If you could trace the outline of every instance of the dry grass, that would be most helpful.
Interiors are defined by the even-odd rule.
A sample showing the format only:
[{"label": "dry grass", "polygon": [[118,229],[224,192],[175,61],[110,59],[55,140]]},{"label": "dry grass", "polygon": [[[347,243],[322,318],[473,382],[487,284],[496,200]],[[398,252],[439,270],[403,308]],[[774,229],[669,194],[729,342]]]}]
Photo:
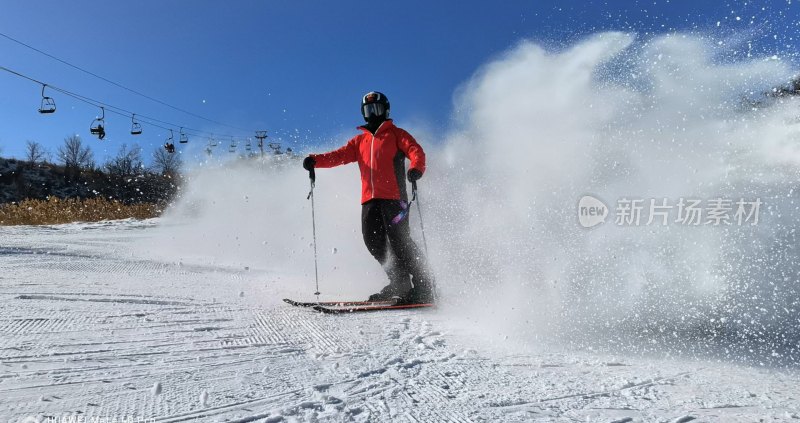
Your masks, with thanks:
[{"label": "dry grass", "polygon": [[47,200],[25,200],[19,203],[13,203],[0,205],[0,225],[37,225],[56,224],[76,222],[92,222],[97,221],[133,218],[142,219],[155,217],[161,214],[162,208],[156,204],[146,203],[127,205],[115,200],[108,200],[103,198],[83,199],[59,199],[51,197]]}]

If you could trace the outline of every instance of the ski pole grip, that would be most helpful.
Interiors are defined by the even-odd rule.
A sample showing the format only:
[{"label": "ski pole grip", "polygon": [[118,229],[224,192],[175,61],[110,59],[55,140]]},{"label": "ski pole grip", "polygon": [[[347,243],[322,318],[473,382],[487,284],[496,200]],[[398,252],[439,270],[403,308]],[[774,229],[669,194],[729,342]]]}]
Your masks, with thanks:
[{"label": "ski pole grip", "polygon": [[416,192],[417,190],[417,184],[416,180],[411,182],[412,186],[412,191]]},{"label": "ski pole grip", "polygon": [[309,177],[312,182],[315,182],[315,172],[314,168],[311,168],[309,171]]}]

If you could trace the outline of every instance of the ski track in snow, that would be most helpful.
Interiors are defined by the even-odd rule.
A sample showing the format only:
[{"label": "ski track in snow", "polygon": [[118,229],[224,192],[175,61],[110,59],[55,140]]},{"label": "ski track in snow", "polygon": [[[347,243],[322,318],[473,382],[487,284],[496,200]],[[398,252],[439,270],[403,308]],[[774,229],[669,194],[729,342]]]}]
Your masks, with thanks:
[{"label": "ski track in snow", "polygon": [[351,315],[325,315],[279,302],[285,294],[266,282],[274,275],[219,266],[194,266],[136,258],[125,248],[132,240],[146,238],[153,222],[125,221],[48,227],[3,227],[0,259],[0,421],[47,421],[48,417],[148,418],[160,422],[203,421],[337,421],[464,422],[495,421],[580,422],[800,421],[799,377],[795,371],[751,368],[722,363],[630,357],[605,357],[582,352],[498,353],[462,333],[447,333],[447,317],[438,310],[392,311]]}]

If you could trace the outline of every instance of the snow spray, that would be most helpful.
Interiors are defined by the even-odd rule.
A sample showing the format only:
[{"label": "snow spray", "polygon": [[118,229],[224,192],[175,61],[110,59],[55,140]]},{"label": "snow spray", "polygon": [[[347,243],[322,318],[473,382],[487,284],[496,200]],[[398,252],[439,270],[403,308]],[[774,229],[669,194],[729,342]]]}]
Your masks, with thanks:
[{"label": "snow spray", "polygon": [[[315,293],[314,241],[309,218],[312,214],[307,172],[301,166],[302,156],[270,155],[260,158],[212,162],[189,170],[178,199],[167,211],[155,232],[156,242],[147,238],[138,249],[140,254],[186,264],[220,266],[232,269],[248,269],[251,274],[259,272],[265,284],[284,289],[284,295],[301,298]],[[366,297],[380,289],[385,283],[383,270],[364,247],[360,231],[360,187],[357,167],[346,166],[317,172],[314,193],[316,209],[316,228],[320,284],[326,287],[320,300]],[[280,303],[280,298],[261,298],[261,304]],[[333,143],[320,148],[332,148],[337,145]]]},{"label": "snow spray", "polygon": [[[767,98],[761,92],[787,83],[797,71],[778,56],[730,58],[731,46],[699,35],[671,34],[641,40],[630,34],[612,32],[596,34],[557,52],[526,41],[481,68],[454,96],[453,130],[437,145],[423,130],[405,125],[427,149],[429,168],[419,187],[426,196],[426,232],[442,301],[438,315],[464,329],[499,335],[527,348],[546,346],[711,357],[778,365],[799,361],[800,263],[796,222],[800,221],[798,182],[800,163],[799,98]],[[192,172],[178,202],[161,222],[161,242],[148,252],[182,260],[261,269],[277,276],[267,281],[306,293],[313,289],[312,247],[305,173],[297,158],[267,157],[261,160],[237,161]],[[316,184],[320,279],[340,298],[365,298],[387,283],[383,271],[361,243],[358,169],[353,165],[321,171]],[[758,224],[685,225],[674,221],[680,199],[761,201]],[[656,222],[618,225],[614,216],[622,200],[647,202],[656,199],[674,213]],[[579,204],[606,215],[586,227],[579,222]],[[314,147],[315,152],[342,145],[353,134],[345,134],[328,145]]]},{"label": "snow spray", "polygon": [[[445,301],[475,324],[523,343],[708,356],[776,363],[800,361],[800,260],[796,227],[799,220],[797,183],[800,166],[800,98],[771,98],[762,92],[787,84],[797,71],[777,57],[749,57],[733,61],[724,54],[732,48],[696,35],[671,34],[640,41],[630,34],[611,32],[594,35],[562,51],[553,52],[526,41],[484,67],[459,91],[454,104],[457,125],[426,176],[441,183],[430,186],[431,250]],[[688,198],[712,202],[724,198],[732,206],[740,199],[760,203],[760,220],[737,224],[732,209],[727,222],[689,225],[677,221],[677,204]],[[633,199],[649,208],[651,199],[667,211],[655,221],[618,222],[609,215],[581,225],[578,204],[597,200],[596,209],[584,208],[584,213],[614,213],[621,202]]]}]

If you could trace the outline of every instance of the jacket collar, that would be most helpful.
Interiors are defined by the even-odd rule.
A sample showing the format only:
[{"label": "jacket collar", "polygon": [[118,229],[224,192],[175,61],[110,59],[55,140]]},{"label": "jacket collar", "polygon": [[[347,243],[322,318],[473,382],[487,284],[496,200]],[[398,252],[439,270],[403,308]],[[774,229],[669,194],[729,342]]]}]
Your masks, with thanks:
[{"label": "jacket collar", "polygon": [[[394,127],[392,119],[386,119],[385,121],[381,123],[381,124],[375,132],[375,136],[376,135],[380,132],[382,132]],[[358,129],[360,129],[366,133],[371,134],[372,134],[366,127],[362,125],[363,126],[358,126]]]}]

